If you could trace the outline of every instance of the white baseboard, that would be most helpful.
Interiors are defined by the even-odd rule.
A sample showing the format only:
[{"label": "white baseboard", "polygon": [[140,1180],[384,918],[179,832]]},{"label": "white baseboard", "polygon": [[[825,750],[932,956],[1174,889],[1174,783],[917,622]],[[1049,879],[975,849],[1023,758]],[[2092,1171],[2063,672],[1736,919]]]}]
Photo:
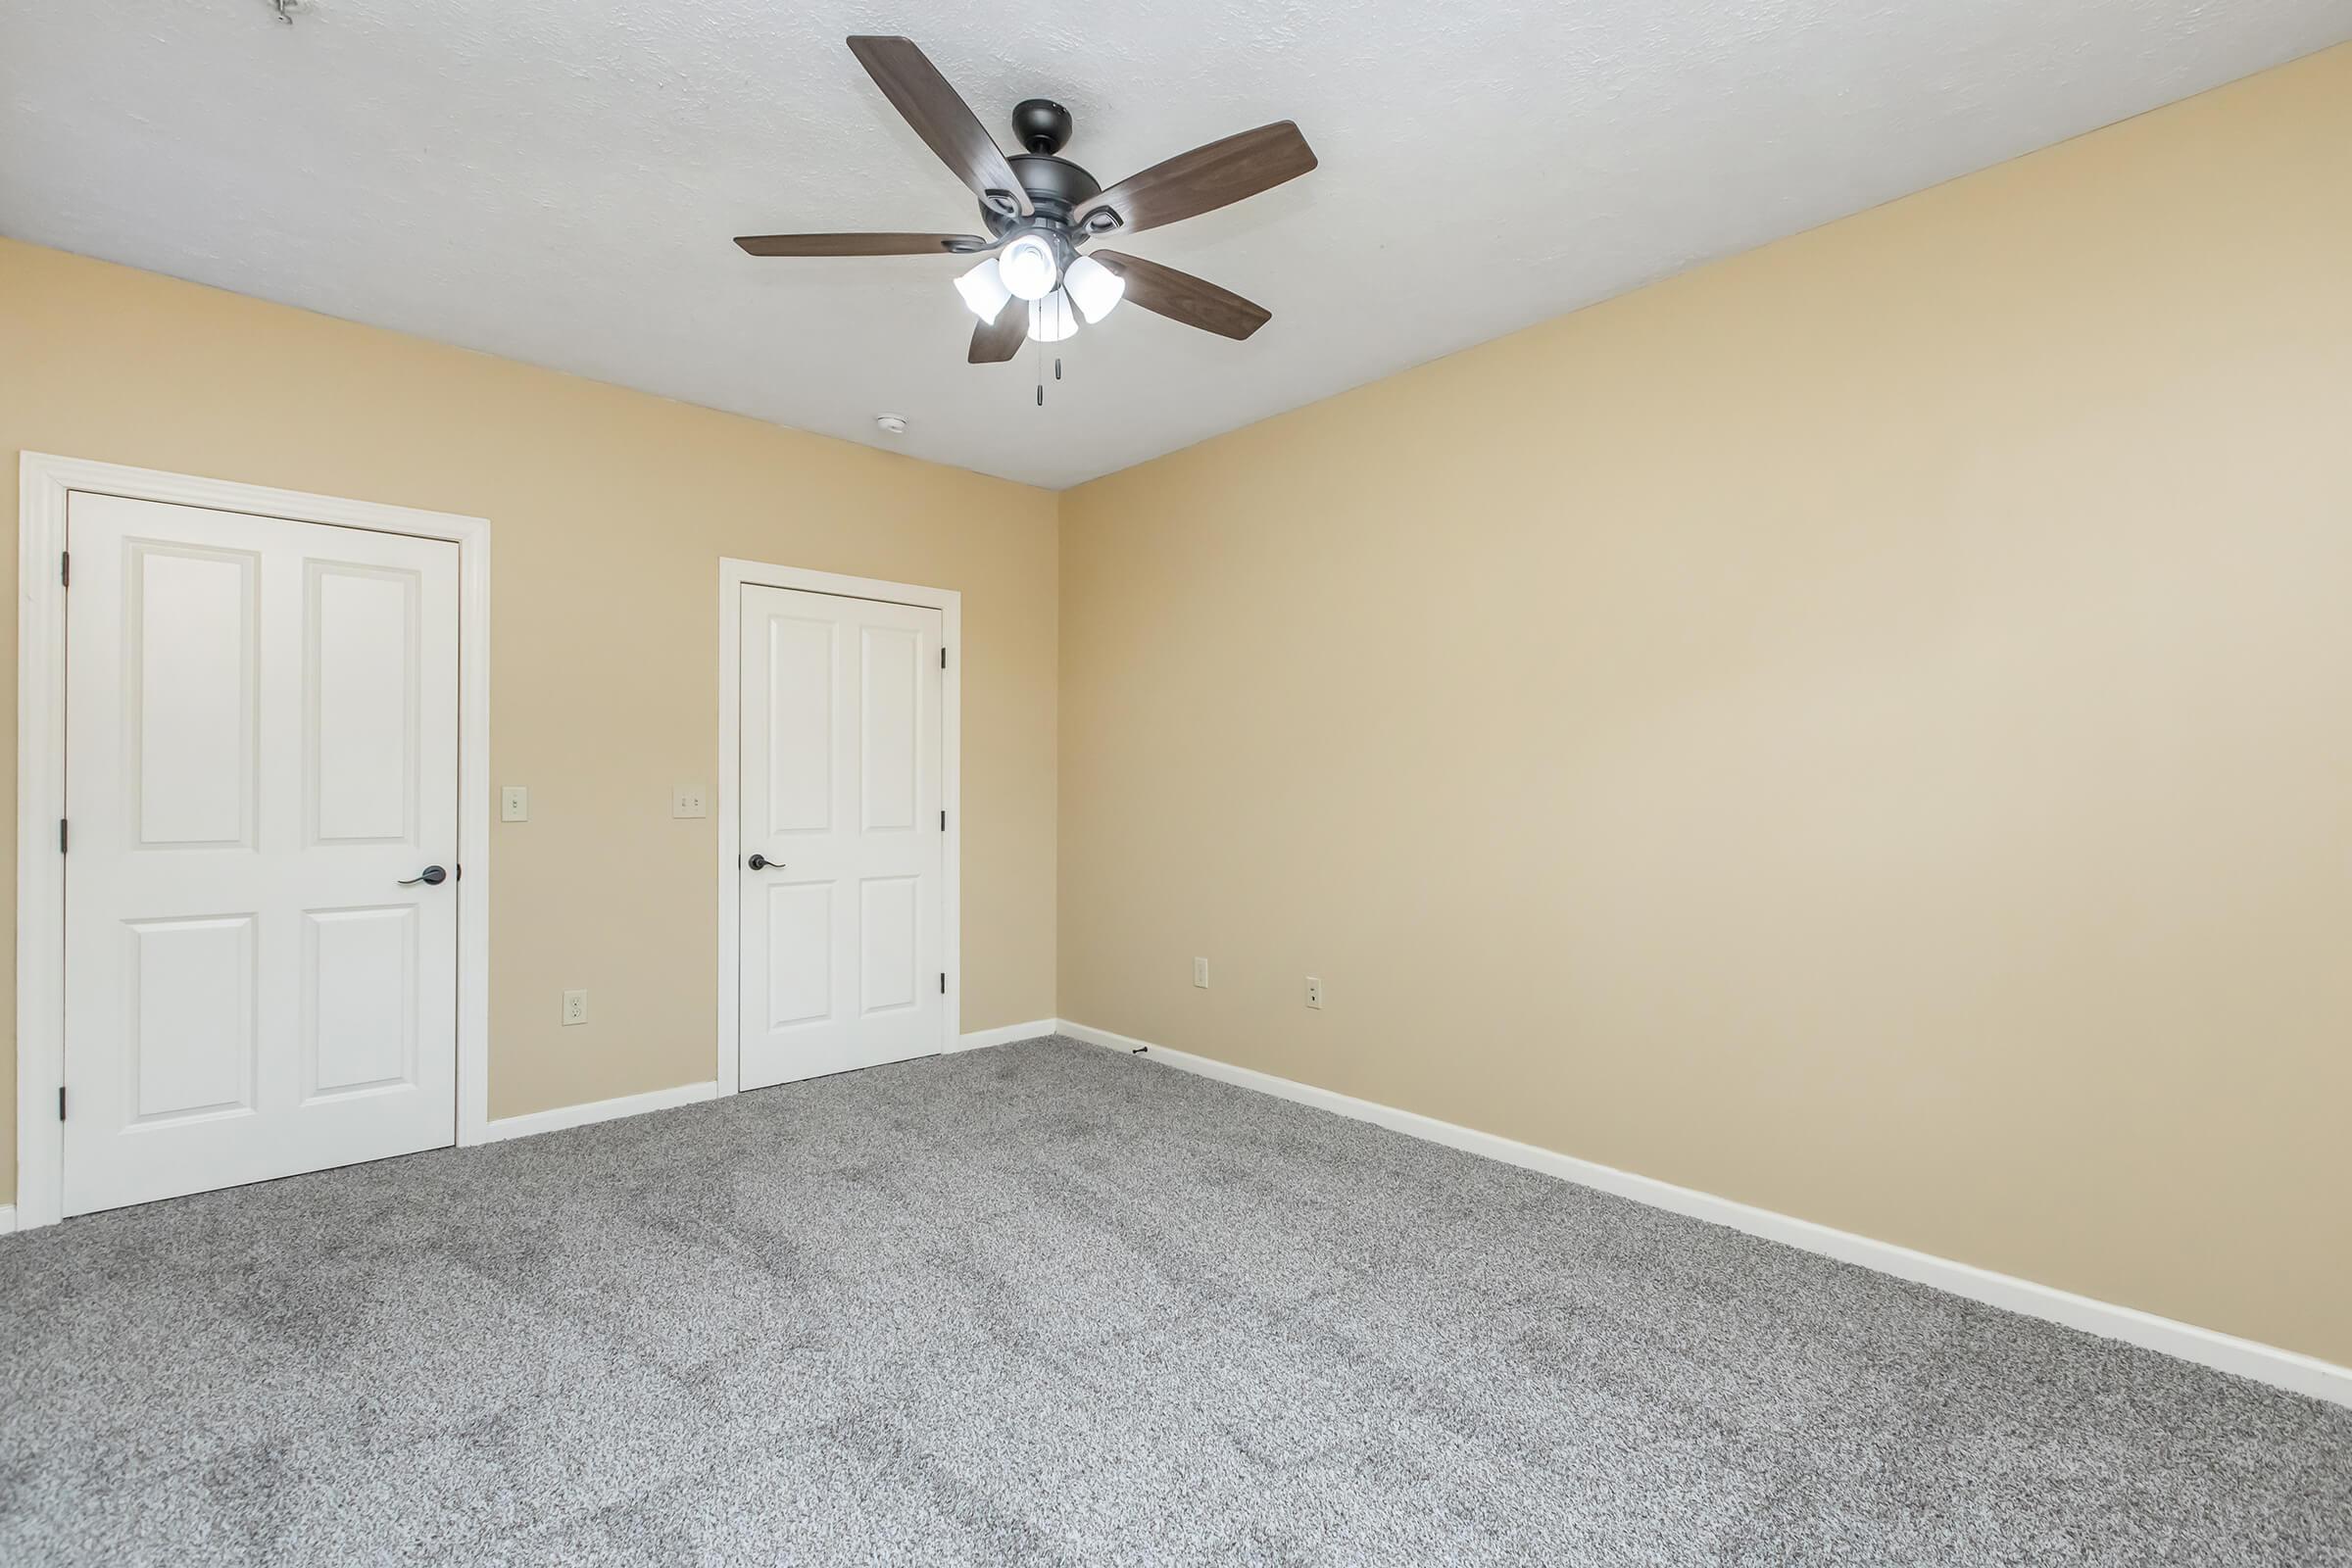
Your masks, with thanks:
[{"label": "white baseboard", "polygon": [[494,1119],[486,1124],[481,1141],[485,1143],[530,1136],[711,1100],[716,1094],[715,1082],[700,1082],[594,1102],[560,1107],[510,1117]]},{"label": "white baseboard", "polygon": [[1058,1020],[1048,1018],[962,1034],[952,1050],[958,1052],[1018,1042],[1050,1035],[1055,1032]]},{"label": "white baseboard", "polygon": [[1054,1032],[1120,1052],[1146,1051],[1148,1060],[1373,1123],[1403,1133],[1941,1290],[1998,1307],[2120,1341],[2338,1404],[2352,1405],[2352,1368],[1819,1224],[1403,1110],[1065,1020]]},{"label": "white baseboard", "polygon": [[12,1233],[16,1228],[16,1209],[14,1204],[0,1205],[0,1234]]}]

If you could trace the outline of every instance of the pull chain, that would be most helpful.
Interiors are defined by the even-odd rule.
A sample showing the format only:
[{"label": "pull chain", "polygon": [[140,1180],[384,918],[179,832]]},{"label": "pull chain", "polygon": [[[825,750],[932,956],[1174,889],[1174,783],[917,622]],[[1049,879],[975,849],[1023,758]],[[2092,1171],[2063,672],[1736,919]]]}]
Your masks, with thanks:
[{"label": "pull chain", "polygon": [[[1043,408],[1045,400],[1042,342],[1033,338],[1036,348],[1036,402],[1038,407]],[[1066,326],[1066,319],[1062,315],[1066,295],[1059,289],[1052,296],[1054,307],[1054,325],[1057,331]],[[1054,364],[1054,379],[1058,382],[1063,378],[1063,367],[1061,357],[1057,352]]]}]

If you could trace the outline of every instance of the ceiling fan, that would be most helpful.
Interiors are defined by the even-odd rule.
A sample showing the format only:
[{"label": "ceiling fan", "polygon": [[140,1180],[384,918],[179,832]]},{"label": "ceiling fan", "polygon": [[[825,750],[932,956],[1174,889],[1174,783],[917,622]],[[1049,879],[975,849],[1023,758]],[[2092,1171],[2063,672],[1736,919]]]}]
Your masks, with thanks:
[{"label": "ceiling fan", "polygon": [[1124,298],[1174,320],[1239,340],[1248,338],[1271,317],[1268,311],[1223,288],[1179,270],[1112,250],[1080,253],[1080,247],[1119,231],[1142,231],[1229,205],[1314,170],[1317,160],[1293,122],[1279,122],[1198,147],[1103,189],[1090,172],[1057,155],[1073,130],[1069,111],[1048,100],[1030,99],[1016,106],[1010,120],[1025,151],[1007,159],[964,101],[911,40],[896,36],[852,36],[847,44],[894,106],[944,163],[977,194],[988,235],[889,232],[742,236],[735,241],[745,252],[761,257],[840,257],[943,254],[983,258],[955,282],[979,321],[967,357],[973,365],[1009,361],[1028,339],[1054,343],[1105,317]]}]

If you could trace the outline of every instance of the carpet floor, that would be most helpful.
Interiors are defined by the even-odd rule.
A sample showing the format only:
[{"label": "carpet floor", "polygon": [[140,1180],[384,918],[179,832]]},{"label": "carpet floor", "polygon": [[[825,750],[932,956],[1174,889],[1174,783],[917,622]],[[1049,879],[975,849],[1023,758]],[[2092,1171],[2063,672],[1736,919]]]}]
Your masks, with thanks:
[{"label": "carpet floor", "polygon": [[0,1563],[2352,1563],[2352,1412],[1085,1045],[1053,1039],[904,1064],[525,1140],[398,1159],[110,1213],[0,1240]]}]

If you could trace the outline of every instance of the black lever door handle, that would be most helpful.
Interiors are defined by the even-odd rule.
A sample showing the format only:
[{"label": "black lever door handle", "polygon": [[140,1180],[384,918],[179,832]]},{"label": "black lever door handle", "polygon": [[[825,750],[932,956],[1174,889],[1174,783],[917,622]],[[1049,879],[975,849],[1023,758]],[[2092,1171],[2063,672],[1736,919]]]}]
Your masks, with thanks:
[{"label": "black lever door handle", "polygon": [[770,867],[783,868],[784,862],[771,860],[760,854],[755,852],[749,858],[747,863],[751,869],[758,870]]},{"label": "black lever door handle", "polygon": [[428,866],[415,878],[401,879],[398,884],[403,886],[414,885],[420,882],[429,886],[437,886],[447,879],[447,872],[442,866],[436,864]]}]

